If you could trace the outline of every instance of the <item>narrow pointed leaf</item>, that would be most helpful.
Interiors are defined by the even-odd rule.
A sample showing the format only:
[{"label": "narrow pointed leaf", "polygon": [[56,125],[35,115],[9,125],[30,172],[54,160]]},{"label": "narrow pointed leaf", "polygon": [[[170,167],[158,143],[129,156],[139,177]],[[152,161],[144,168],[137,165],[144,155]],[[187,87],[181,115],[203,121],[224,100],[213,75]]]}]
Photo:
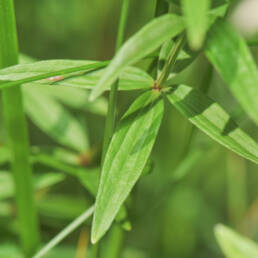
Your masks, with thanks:
[{"label": "narrow pointed leaf", "polygon": [[166,95],[171,103],[197,127],[216,141],[240,155],[258,164],[258,144],[237,126],[237,125],[225,111],[215,102],[200,91],[184,85],[181,85],[171,90],[172,91]]},{"label": "narrow pointed leaf", "polygon": [[181,0],[182,4],[182,7],[185,19],[186,24],[187,34],[190,46],[194,49],[198,49],[201,47],[205,37],[205,35],[209,25],[209,19],[208,15],[210,6],[210,0]]},{"label": "narrow pointed leaf", "polygon": [[150,91],[141,96],[133,103],[120,122],[108,149],[102,170],[100,183],[96,201],[96,208],[94,216],[92,232],[92,242],[95,243],[103,236],[110,226],[118,212],[121,206],[129,194],[142,172],[147,162],[160,126],[163,113],[163,102],[160,98],[160,94],[156,92]]},{"label": "narrow pointed leaf", "polygon": [[87,71],[104,67],[108,64],[108,61],[103,62],[95,61],[71,60],[47,60],[45,61],[40,61],[27,64],[20,64],[6,68],[0,70],[0,89],[5,88],[26,83],[35,81],[55,76],[60,76],[77,72],[82,71]]},{"label": "narrow pointed leaf", "polygon": [[145,56],[149,54],[157,48],[164,42],[180,33],[184,28],[184,23],[182,18],[178,16],[172,14],[168,14],[155,19],[145,26],[125,43],[118,52],[106,70],[105,74],[103,76],[99,81],[97,85],[94,89],[91,95],[91,100],[93,100],[104,92],[111,84],[115,82],[119,75],[125,67],[130,65],[138,61]]},{"label": "narrow pointed leaf", "polygon": [[[51,81],[48,79],[35,82],[46,85],[50,85],[60,87],[58,86],[76,87],[86,89],[93,89],[101,78],[102,78],[105,73],[106,69],[101,69],[101,70],[90,72],[83,74],[77,74],[70,76],[66,76],[62,79],[58,79],[58,77],[56,81]],[[150,88],[153,84],[153,78],[144,71],[138,68],[134,67],[126,67],[123,71],[119,76],[119,90],[124,90],[124,91]],[[106,90],[110,90],[109,86]]]},{"label": "narrow pointed leaf", "polygon": [[246,237],[242,236],[238,233],[223,225],[217,225],[215,228],[215,235],[220,246],[223,252],[227,258],[251,258],[258,257],[258,244],[251,240]]},{"label": "narrow pointed leaf", "polygon": [[229,87],[230,90],[245,110],[258,125],[258,69],[247,45],[243,38],[235,32],[233,28],[219,20],[212,28],[208,38],[206,50],[206,54],[210,61],[218,71]]},{"label": "narrow pointed leaf", "polygon": [[87,150],[89,146],[87,135],[84,129],[76,119],[60,104],[48,95],[41,91],[36,87],[23,87],[24,96],[24,100],[25,110],[35,124],[42,130],[50,136],[59,143],[74,149],[80,152],[83,152]]}]

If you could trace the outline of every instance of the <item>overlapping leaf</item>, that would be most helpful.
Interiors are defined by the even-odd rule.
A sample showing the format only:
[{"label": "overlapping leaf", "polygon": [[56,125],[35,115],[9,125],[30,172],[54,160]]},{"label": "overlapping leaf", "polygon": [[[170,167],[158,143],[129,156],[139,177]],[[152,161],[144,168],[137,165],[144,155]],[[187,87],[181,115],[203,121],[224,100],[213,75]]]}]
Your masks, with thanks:
[{"label": "overlapping leaf", "polygon": [[206,50],[206,54],[210,61],[216,68],[229,87],[230,90],[245,110],[256,123],[258,124],[258,74],[258,69],[252,56],[244,39],[227,24],[223,23],[222,21],[218,21],[212,28],[209,35]]},{"label": "overlapping leaf", "polygon": [[30,87],[26,86],[28,87],[23,87],[24,97],[24,103],[26,112],[37,126],[46,133],[58,142],[62,144],[72,148],[80,152],[83,152],[88,149],[89,145],[87,135],[84,129],[76,119],[63,107],[59,103],[36,87]]},{"label": "overlapping leaf", "polygon": [[[93,89],[101,78],[105,75],[106,69],[102,69],[97,71],[89,72],[85,74],[79,74],[71,76],[67,76],[63,79],[57,80],[56,81],[44,80],[37,82],[45,85],[61,86],[76,87],[86,89]],[[123,71],[119,76],[119,90],[133,90],[150,88],[153,84],[153,79],[147,73],[140,69],[135,67],[126,67]],[[109,86],[106,90],[110,90]]]},{"label": "overlapping leaf", "polygon": [[167,96],[171,103],[182,113],[196,126],[216,141],[240,155],[258,164],[258,144],[237,126],[237,125],[225,111],[215,102],[201,92],[185,85],[181,85],[172,89],[167,95]]},{"label": "overlapping leaf", "polygon": [[97,69],[104,67],[108,64],[108,61],[103,62],[95,61],[71,60],[48,60],[35,62],[30,63],[20,64],[6,68],[0,70],[0,88],[4,88],[35,81],[47,78],[54,76],[59,76],[59,78],[62,78],[62,75],[69,74],[81,71],[87,71]]},{"label": "overlapping leaf", "polygon": [[53,97],[57,100],[69,107],[86,111],[96,114],[101,115],[105,115],[107,111],[107,100],[103,97],[99,98],[95,101],[93,102],[89,102],[88,97],[89,99],[89,91],[87,90],[82,89],[74,87],[73,88],[74,84],[72,82],[71,85],[73,87],[69,87],[63,86],[58,84],[56,88],[51,85],[51,87],[46,87],[45,85],[41,85],[41,83],[33,82],[34,83],[24,84],[32,87],[36,87],[42,92]]},{"label": "overlapping leaf", "polygon": [[[49,187],[60,182],[64,180],[65,176],[63,174],[51,173],[47,173],[36,176],[34,182],[34,188],[35,190],[39,190],[44,188]],[[15,192],[15,188],[11,173],[7,171],[0,171],[0,186],[1,184],[0,193],[0,200],[13,197]]]},{"label": "overlapping leaf", "polygon": [[202,45],[209,24],[208,21],[208,14],[210,6],[211,5],[210,0],[194,0],[196,1],[188,0],[181,0],[182,4],[182,7],[185,19],[188,39],[190,44],[193,49],[199,49]]},{"label": "overlapping leaf", "polygon": [[109,65],[104,75],[99,81],[97,85],[94,89],[91,95],[92,100],[102,94],[105,90],[109,88],[111,84],[115,82],[119,75],[125,67],[130,65],[139,60],[153,51],[157,48],[164,42],[180,33],[184,28],[184,23],[182,18],[178,16],[172,14],[168,14],[155,19],[145,26],[137,33],[132,37],[123,45]]},{"label": "overlapping leaf", "polygon": [[223,225],[217,225],[215,228],[215,235],[219,244],[223,251],[223,252],[227,258],[251,258],[258,257],[258,244],[254,242],[246,237],[242,236],[236,232]]},{"label": "overlapping leaf", "polygon": [[136,182],[140,176],[145,166],[156,138],[163,114],[163,102],[160,98],[160,94],[156,92],[150,91],[141,96],[133,103],[120,122],[109,147],[102,170],[100,183],[96,201],[96,207],[93,224],[92,233],[92,242],[96,242],[105,234],[118,212],[122,204],[125,200]]}]

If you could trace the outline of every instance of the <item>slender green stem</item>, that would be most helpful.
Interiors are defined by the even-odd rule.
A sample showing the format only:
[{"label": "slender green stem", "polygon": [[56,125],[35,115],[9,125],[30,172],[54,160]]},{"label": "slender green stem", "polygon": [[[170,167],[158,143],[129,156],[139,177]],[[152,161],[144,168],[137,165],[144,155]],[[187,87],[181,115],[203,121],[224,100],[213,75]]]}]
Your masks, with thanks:
[{"label": "slender green stem", "polygon": [[39,258],[43,256],[59,243],[67,236],[70,234],[84,222],[93,214],[94,210],[94,206],[91,206],[91,207],[78,217],[66,227],[49,242],[32,258]]},{"label": "slender green stem", "polygon": [[177,58],[180,51],[184,44],[185,40],[185,35],[183,34],[184,35],[180,36],[172,48],[169,54],[169,56],[159,77],[157,80],[157,85],[161,88],[166,81],[171,71],[171,70],[175,64]]},{"label": "slender green stem", "polygon": [[[111,90],[110,92],[108,109],[105,128],[104,135],[104,140],[102,154],[102,164],[103,164],[107,149],[112,137],[114,131],[115,125],[116,109],[117,97],[118,85],[118,81],[111,86]],[[116,52],[118,51],[121,46],[123,42],[124,38],[126,23],[128,15],[129,7],[130,0],[123,0],[120,19],[119,24],[118,33],[116,43]]]},{"label": "slender green stem", "polygon": [[107,236],[104,240],[100,253],[102,258],[115,258],[120,257],[121,250],[123,242],[124,234],[123,235],[123,230],[120,225],[116,224],[114,224],[109,232]]},{"label": "slender green stem", "polygon": [[[29,144],[26,121],[23,106],[22,95],[20,86],[2,90],[4,121],[8,139],[11,155],[11,162],[15,185],[16,193],[16,201],[18,213],[19,229],[21,243],[27,258],[30,257],[36,251],[39,241],[39,235],[36,211],[34,201],[32,179],[33,181],[31,167],[29,161]],[[15,19],[13,1],[11,0],[0,0],[0,68],[7,67],[18,63],[18,48],[16,32]]]}]

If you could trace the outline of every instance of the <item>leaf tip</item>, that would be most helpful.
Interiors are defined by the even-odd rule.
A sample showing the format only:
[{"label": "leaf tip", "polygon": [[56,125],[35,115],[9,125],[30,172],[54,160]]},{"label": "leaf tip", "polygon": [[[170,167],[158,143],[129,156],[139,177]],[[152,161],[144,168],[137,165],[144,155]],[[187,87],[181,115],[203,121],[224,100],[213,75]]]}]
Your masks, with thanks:
[{"label": "leaf tip", "polygon": [[92,92],[89,97],[89,101],[92,102],[98,97],[98,96],[95,91],[92,91]]},{"label": "leaf tip", "polygon": [[103,234],[100,234],[100,232],[96,230],[95,229],[94,224],[92,229],[91,236],[91,243],[94,244],[95,244],[102,238]]}]

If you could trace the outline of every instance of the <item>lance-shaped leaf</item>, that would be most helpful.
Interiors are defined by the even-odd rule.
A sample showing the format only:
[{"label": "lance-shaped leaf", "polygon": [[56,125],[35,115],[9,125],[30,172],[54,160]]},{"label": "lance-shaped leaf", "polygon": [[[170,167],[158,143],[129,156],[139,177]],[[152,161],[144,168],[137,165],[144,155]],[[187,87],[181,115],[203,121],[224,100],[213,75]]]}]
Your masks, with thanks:
[{"label": "lance-shaped leaf", "polygon": [[59,78],[62,78],[62,75],[69,74],[81,71],[87,71],[101,68],[106,66],[110,62],[106,61],[104,62],[94,61],[72,60],[48,60],[44,61],[40,61],[31,63],[20,64],[6,68],[0,70],[0,89],[22,84],[39,80],[55,76],[59,76]]},{"label": "lance-shaped leaf", "polygon": [[[96,70],[98,71],[88,72],[84,74],[79,74],[69,75],[62,78],[54,77],[52,81],[48,79],[39,81],[34,83],[55,86],[60,87],[58,86],[76,87],[86,89],[93,89],[101,78],[102,78],[105,73],[106,69]],[[123,71],[119,76],[119,90],[124,90],[124,91],[150,88],[153,84],[153,78],[144,71],[138,68],[134,67],[126,67]],[[107,91],[110,87],[106,89]]]},{"label": "lance-shaped leaf", "polygon": [[210,0],[182,0],[182,7],[185,19],[188,39],[191,47],[194,49],[199,49],[202,45],[207,30],[209,25],[209,19],[208,15],[210,6]]},{"label": "lance-shaped leaf", "polygon": [[224,24],[222,21],[218,21],[212,28],[209,35],[206,50],[206,54],[210,61],[218,71],[229,87],[231,91],[236,98],[245,110],[258,125],[258,69],[246,43],[243,38],[234,31],[228,24]]},{"label": "lance-shaped leaf", "polygon": [[168,14],[155,19],[145,26],[137,33],[132,37],[123,45],[109,65],[104,75],[99,81],[97,85],[93,90],[91,96],[91,100],[93,100],[100,95],[108,88],[109,88],[111,84],[115,82],[121,72],[125,67],[130,65],[138,61],[145,56],[149,54],[157,48],[164,42],[170,38],[175,36],[181,32],[184,28],[184,23],[182,18],[178,16],[172,14]]},{"label": "lance-shaped leaf", "polygon": [[150,91],[140,96],[131,106],[120,122],[108,149],[101,174],[101,178],[96,201],[96,208],[94,216],[92,232],[92,242],[95,243],[105,234],[118,212],[121,206],[129,194],[142,172],[148,159],[157,135],[163,115],[163,103],[158,92]]},{"label": "lance-shaped leaf", "polygon": [[215,228],[215,235],[218,242],[223,252],[227,258],[251,258],[258,257],[258,244],[254,242],[246,237],[242,236],[236,232],[235,232],[229,228],[223,225],[217,225]]},{"label": "lance-shaped leaf", "polygon": [[74,149],[80,152],[83,152],[87,150],[89,146],[87,135],[84,129],[80,124],[63,106],[50,96],[46,94],[36,87],[30,87],[27,86],[23,87],[24,97],[24,103],[26,112],[37,126],[46,133],[59,143]]},{"label": "lance-shaped leaf", "polygon": [[236,123],[231,118],[219,105],[200,91],[184,85],[171,89],[167,96],[171,103],[182,113],[196,126],[216,141],[240,155],[258,164],[258,147],[257,143],[238,127]]}]

